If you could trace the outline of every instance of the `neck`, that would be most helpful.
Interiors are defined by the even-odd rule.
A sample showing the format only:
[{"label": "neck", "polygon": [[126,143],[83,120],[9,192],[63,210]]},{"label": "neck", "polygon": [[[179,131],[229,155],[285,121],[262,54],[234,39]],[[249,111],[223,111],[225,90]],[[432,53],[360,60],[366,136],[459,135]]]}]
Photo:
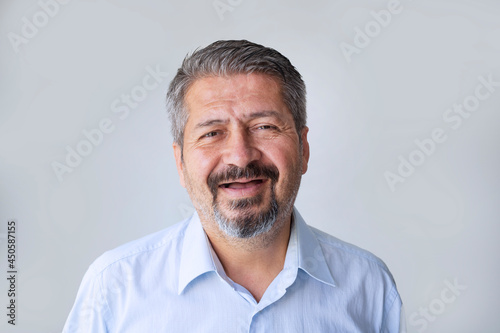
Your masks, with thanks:
[{"label": "neck", "polygon": [[228,237],[219,230],[217,226],[203,224],[205,230],[213,248],[217,255],[222,265],[227,276],[236,283],[244,287],[253,295],[257,302],[261,299],[266,289],[283,268],[290,235],[291,225],[291,213],[285,218],[277,221],[269,232],[249,239],[243,239]]}]

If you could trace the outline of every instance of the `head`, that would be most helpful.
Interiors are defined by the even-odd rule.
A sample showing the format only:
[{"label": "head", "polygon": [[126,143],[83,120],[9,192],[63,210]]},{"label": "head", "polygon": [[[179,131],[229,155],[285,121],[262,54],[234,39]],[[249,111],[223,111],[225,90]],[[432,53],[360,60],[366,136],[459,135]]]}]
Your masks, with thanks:
[{"label": "head", "polygon": [[174,150],[181,183],[187,190],[200,216],[215,221],[222,232],[231,237],[250,238],[270,231],[277,221],[290,215],[300,183],[301,175],[306,171],[309,154],[307,140],[305,86],[300,75],[288,59],[275,50],[246,41],[218,41],[187,56],[170,85],[167,95],[167,104],[174,140]]},{"label": "head", "polygon": [[273,49],[244,40],[230,40],[226,41],[217,41],[202,49],[198,49],[190,55],[186,56],[181,66],[178,70],[169,87],[167,95],[167,107],[169,118],[171,122],[171,132],[175,143],[183,149],[184,129],[189,115],[185,103],[185,97],[188,90],[195,81],[202,78],[213,76],[225,77],[231,75],[256,73],[265,74],[276,79],[280,82],[283,101],[294,118],[295,126],[298,133],[306,126],[306,88],[300,74],[285,56]]}]

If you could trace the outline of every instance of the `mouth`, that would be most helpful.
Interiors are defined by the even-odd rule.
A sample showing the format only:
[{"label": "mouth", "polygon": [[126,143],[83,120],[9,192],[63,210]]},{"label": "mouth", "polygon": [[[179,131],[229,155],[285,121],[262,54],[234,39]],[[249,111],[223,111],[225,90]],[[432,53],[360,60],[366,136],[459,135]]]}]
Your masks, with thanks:
[{"label": "mouth", "polygon": [[220,184],[218,188],[229,189],[234,189],[238,190],[243,189],[249,189],[258,186],[267,181],[266,179],[254,179],[250,180],[246,179],[240,179],[242,180],[237,180],[233,182],[229,182]]},{"label": "mouth", "polygon": [[255,197],[262,194],[262,193],[265,188],[265,184],[270,180],[265,178],[249,179],[238,179],[230,182],[226,182],[219,184],[218,188],[221,194],[225,197],[234,200],[245,198]]},{"label": "mouth", "polygon": [[278,181],[279,173],[278,169],[273,165],[261,165],[254,161],[243,168],[238,167],[234,165],[230,165],[223,169],[217,172],[212,172],[208,177],[207,184],[212,194],[214,202],[219,194],[223,196],[227,199],[234,200],[259,196],[262,197],[264,192],[273,191],[274,185]]}]

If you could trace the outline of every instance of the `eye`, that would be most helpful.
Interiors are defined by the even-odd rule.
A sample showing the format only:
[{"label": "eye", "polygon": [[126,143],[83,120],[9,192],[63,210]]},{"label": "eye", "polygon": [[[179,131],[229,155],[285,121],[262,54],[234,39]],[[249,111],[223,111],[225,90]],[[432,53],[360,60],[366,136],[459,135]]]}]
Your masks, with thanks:
[{"label": "eye", "polygon": [[209,132],[203,135],[201,138],[211,138],[216,136],[220,133],[216,131],[212,131],[210,132]]},{"label": "eye", "polygon": [[271,125],[261,125],[257,127],[257,129],[261,129],[266,130],[275,129],[278,127]]}]

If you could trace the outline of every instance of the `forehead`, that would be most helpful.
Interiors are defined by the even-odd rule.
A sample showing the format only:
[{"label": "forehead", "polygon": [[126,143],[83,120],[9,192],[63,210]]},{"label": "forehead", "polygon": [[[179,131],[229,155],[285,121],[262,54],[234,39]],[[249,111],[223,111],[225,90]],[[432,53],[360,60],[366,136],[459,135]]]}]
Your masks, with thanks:
[{"label": "forehead", "polygon": [[196,80],[189,88],[185,98],[186,104],[190,117],[202,110],[206,113],[207,111],[225,108],[237,108],[241,109],[250,108],[262,108],[277,107],[281,109],[284,105],[281,92],[281,84],[278,79],[265,74],[255,73],[250,74],[237,74],[223,77],[217,76],[204,77]]}]

